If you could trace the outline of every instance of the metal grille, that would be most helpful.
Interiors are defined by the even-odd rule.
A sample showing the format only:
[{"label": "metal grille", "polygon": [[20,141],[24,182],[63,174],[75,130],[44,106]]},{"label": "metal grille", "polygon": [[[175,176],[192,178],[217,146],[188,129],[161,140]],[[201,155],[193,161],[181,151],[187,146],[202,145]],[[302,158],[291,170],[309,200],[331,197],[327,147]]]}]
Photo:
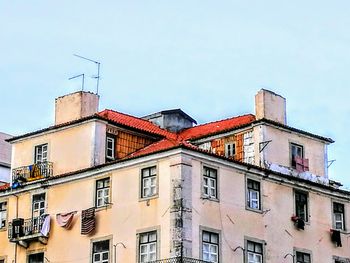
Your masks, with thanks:
[{"label": "metal grille", "polygon": [[51,162],[40,162],[42,163],[37,163],[32,165],[26,166],[21,167],[13,169],[12,174],[13,183],[14,182],[27,182],[50,177],[53,175],[53,163]]}]

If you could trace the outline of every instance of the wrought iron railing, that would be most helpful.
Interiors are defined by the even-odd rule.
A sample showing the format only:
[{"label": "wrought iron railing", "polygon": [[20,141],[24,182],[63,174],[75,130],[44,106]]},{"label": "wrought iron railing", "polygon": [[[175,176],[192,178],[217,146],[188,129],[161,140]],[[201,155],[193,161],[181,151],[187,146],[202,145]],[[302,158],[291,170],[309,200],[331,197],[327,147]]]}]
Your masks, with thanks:
[{"label": "wrought iron railing", "polygon": [[9,223],[8,230],[8,237],[10,240],[13,239],[20,238],[28,236],[31,236],[40,233],[44,221],[44,217],[33,217],[35,218],[25,219],[20,218],[14,219]]},{"label": "wrought iron railing", "polygon": [[20,167],[12,170],[12,182],[27,182],[50,177],[53,175],[53,163],[51,162],[41,162],[32,165]]},{"label": "wrought iron railing", "polygon": [[187,257],[176,257],[172,258],[159,260],[148,262],[149,263],[210,263],[209,261],[205,261],[198,259],[191,258]]}]

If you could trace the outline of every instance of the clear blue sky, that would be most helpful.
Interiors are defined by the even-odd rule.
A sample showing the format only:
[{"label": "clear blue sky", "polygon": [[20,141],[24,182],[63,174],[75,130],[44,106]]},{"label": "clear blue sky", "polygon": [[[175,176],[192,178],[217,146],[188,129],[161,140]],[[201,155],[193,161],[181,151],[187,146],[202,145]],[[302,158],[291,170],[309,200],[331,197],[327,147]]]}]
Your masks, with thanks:
[{"label": "clear blue sky", "polygon": [[[54,118],[54,98],[79,89],[80,80],[68,81],[69,77],[82,73],[89,77],[95,74],[95,65],[81,60],[71,55],[75,53],[101,61],[101,84],[100,82],[101,109],[110,108],[137,116],[141,116],[164,109],[181,108],[201,123],[241,114],[254,112],[254,94],[263,87],[270,89],[287,98],[288,125],[332,138],[337,142],[329,147],[329,158],[338,160],[330,167],[330,176],[350,187],[350,177],[347,166],[350,146],[349,132],[350,98],[349,82],[350,76],[350,1],[213,1],[201,0],[153,1],[94,1],[82,0],[66,1],[0,1],[0,90],[0,130],[15,135],[21,134],[51,125]],[[87,77],[85,88],[94,91],[94,81]]]}]

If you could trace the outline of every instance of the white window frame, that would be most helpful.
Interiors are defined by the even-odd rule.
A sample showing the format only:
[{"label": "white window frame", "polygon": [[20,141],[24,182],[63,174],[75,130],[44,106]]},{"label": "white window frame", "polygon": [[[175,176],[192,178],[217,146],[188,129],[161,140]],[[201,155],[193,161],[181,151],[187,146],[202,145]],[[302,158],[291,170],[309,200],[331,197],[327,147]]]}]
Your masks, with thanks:
[{"label": "white window frame", "polygon": [[[247,200],[246,206],[250,209],[261,211],[262,208],[261,203],[261,182],[247,177],[246,182]],[[257,183],[258,183],[259,187],[259,189],[257,190],[253,188],[249,187],[249,182],[252,182],[252,184]],[[256,208],[254,204],[258,204]],[[256,196],[255,198],[253,195],[254,193]]]},{"label": "white window frame", "polygon": [[[37,193],[39,194],[34,194],[32,198],[32,218],[40,218],[44,213],[45,215],[46,205],[46,193]],[[42,200],[36,201],[34,200],[36,196],[44,196],[44,199]],[[35,208],[36,204],[38,205],[38,208]]]},{"label": "white window frame", "polygon": [[43,252],[37,252],[29,254],[27,256],[27,262],[30,263],[31,261],[30,262],[30,257],[31,257],[38,254],[42,254],[43,256],[43,262],[45,262],[45,253]]},{"label": "white window frame", "polygon": [[[43,163],[48,161],[48,144],[46,143],[44,144],[43,144],[35,146],[35,150],[34,162],[37,163]],[[39,151],[40,149],[40,153]]]},{"label": "white window frame", "polygon": [[152,166],[141,169],[141,198],[148,198],[156,196],[158,192],[158,188],[157,183],[158,185],[157,179],[158,181],[157,174],[157,166]]},{"label": "white window frame", "polygon": [[[115,137],[111,135],[107,134],[106,137],[106,158],[112,160],[116,159],[115,158]],[[109,142],[110,143],[112,143],[112,147],[108,147]],[[113,152],[112,153],[112,155],[109,155],[109,151]]]},{"label": "white window frame", "polygon": [[[250,240],[246,240],[246,243],[247,263],[263,263],[264,261],[264,248],[263,243]],[[260,246],[261,248],[261,252],[254,251],[256,246]],[[254,250],[249,250],[249,246],[251,244],[254,246]]]},{"label": "white window frame", "polygon": [[[214,263],[218,263],[220,259],[219,258],[219,242],[220,242],[218,233],[211,232],[209,231],[203,230],[202,233],[202,259],[205,261],[209,261]],[[209,239],[207,240],[205,240],[205,235],[208,235]],[[215,235],[216,241],[212,241],[212,237],[214,237]],[[216,260],[212,260],[212,257],[216,258]]]},{"label": "white window frame", "polygon": [[225,146],[225,156],[228,157],[234,157],[236,154],[236,143],[234,142],[229,142],[231,143],[226,143]]},{"label": "white window frame", "polygon": [[[111,181],[110,177],[106,177],[104,178],[103,178],[96,180],[95,185],[95,206],[96,208],[103,207],[110,204],[111,188]],[[99,183],[102,182],[103,186],[101,187],[99,187]]]},{"label": "white window frame", "polygon": [[7,212],[8,202],[6,201],[0,201],[0,229],[2,229],[6,228],[7,224]]},{"label": "white window frame", "polygon": [[[304,146],[296,143],[291,142],[290,145],[290,153],[291,163],[290,161],[291,167],[295,169],[296,167],[296,160],[294,160],[295,157],[297,156],[301,158],[304,158]],[[293,148],[295,147],[298,151],[299,148],[301,152],[301,155],[295,155],[293,159]]]},{"label": "white window frame", "polygon": [[[218,179],[218,170],[214,168],[206,166],[203,166],[202,185],[202,195],[205,199],[206,198],[218,199],[218,183],[217,185]],[[212,174],[213,171],[213,176]]]},{"label": "white window frame", "polygon": [[[158,235],[158,231],[155,230],[153,231],[141,233],[139,235],[139,250],[138,262],[140,263],[149,262],[157,260],[157,252],[158,248],[157,247]],[[155,234],[155,239],[150,240],[150,237],[153,237]],[[143,241],[144,236],[147,240],[148,241]],[[145,261],[141,261],[143,260],[143,256],[145,256]]]},{"label": "white window frame", "polygon": [[[342,231],[345,231],[345,215],[344,217],[345,211],[345,205],[343,204],[344,203],[336,202],[337,201],[333,202],[332,207],[333,213],[333,217],[334,229]],[[344,206],[343,207],[343,212],[341,213],[337,212],[337,214],[334,210],[335,208],[335,204]],[[339,220],[337,220],[337,215],[340,215],[341,219]],[[337,224],[341,224],[341,228],[337,227]]]},{"label": "white window frame", "polygon": [[[92,244],[92,263],[109,263],[110,261],[110,246],[111,240],[109,239],[105,239],[107,240],[103,240],[93,241]],[[108,250],[104,250],[99,252],[94,252],[94,246],[98,243],[105,242],[108,241]],[[99,260],[95,260],[95,255],[99,255],[100,257],[100,259]],[[103,259],[103,256],[106,255],[107,252],[107,259]]]}]

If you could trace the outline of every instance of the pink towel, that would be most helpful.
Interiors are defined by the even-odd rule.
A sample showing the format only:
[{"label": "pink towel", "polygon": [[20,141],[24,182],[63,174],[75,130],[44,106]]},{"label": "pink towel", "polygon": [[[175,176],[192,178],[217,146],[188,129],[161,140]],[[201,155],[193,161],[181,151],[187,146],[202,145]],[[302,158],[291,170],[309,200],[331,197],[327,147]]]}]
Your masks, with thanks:
[{"label": "pink towel", "polygon": [[58,214],[56,216],[56,220],[59,226],[63,227],[67,229],[69,228],[73,220],[74,214],[77,212],[68,212],[70,213]]}]

